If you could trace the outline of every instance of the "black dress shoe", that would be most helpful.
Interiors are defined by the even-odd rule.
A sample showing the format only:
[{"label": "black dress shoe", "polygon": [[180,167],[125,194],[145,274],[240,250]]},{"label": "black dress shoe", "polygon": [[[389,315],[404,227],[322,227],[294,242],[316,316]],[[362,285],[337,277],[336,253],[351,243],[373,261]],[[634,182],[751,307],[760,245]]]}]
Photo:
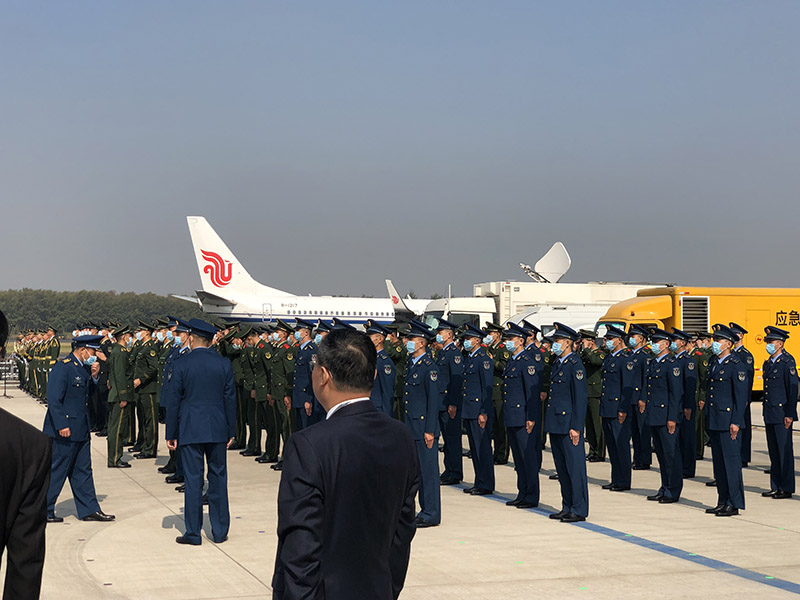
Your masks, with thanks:
[{"label": "black dress shoe", "polygon": [[256,458],[255,461],[261,464],[273,464],[278,462],[278,459],[275,457],[270,457],[265,454],[267,453],[265,453]]},{"label": "black dress shoe", "polygon": [[129,468],[131,467],[130,463],[122,461],[121,461],[114,465],[109,465],[108,469],[109,468]]},{"label": "black dress shoe", "polygon": [[790,492],[778,491],[780,492],[776,492],[773,496],[772,495],[773,499],[788,499],[792,498],[793,494]]},{"label": "black dress shoe", "polygon": [[731,506],[724,506],[723,508],[715,513],[716,516],[721,517],[726,517],[735,516],[739,514],[739,510]]},{"label": "black dress shoe", "polygon": [[692,479],[696,476],[693,474],[683,474],[682,477],[684,479]]},{"label": "black dress shoe", "polygon": [[632,470],[648,470],[652,467],[649,465],[634,465],[630,468],[632,468]]},{"label": "black dress shoe", "polygon": [[520,498],[516,498],[508,501],[507,500],[505,504],[508,506],[517,506],[523,500]]},{"label": "black dress shoe", "polygon": [[561,517],[560,521],[566,523],[572,523],[586,521],[585,517],[580,516],[574,513],[568,512]]},{"label": "black dress shoe", "polygon": [[242,452],[239,453],[243,456],[248,457],[255,457],[260,456],[261,453],[257,452],[259,451],[254,451],[246,450]]},{"label": "black dress shoe", "polygon": [[610,491],[617,492],[628,491],[632,488],[629,486],[625,486],[614,484],[610,489]]},{"label": "black dress shoe", "polygon": [[606,490],[610,490],[614,485],[613,483],[609,483],[602,486],[602,489]]},{"label": "black dress shoe", "polygon": [[472,452],[470,451],[465,451],[467,452],[462,452],[462,457],[470,459],[472,459]]},{"label": "black dress shoe", "polygon": [[706,482],[705,485],[709,487],[716,487],[717,483],[715,479],[713,479]]},{"label": "black dress shoe", "polygon": [[173,475],[170,475],[165,478],[165,482],[168,484],[179,484],[184,483],[184,477],[180,475],[175,474],[171,474]]},{"label": "black dress shoe", "polygon": [[508,463],[508,459],[496,458],[493,461],[495,465],[504,465]]},{"label": "black dress shoe", "polygon": [[175,488],[176,491],[180,493],[185,493],[186,487],[185,482],[184,484],[180,485]]},{"label": "black dress shoe", "polygon": [[551,474],[549,477],[550,480],[558,480],[559,478],[559,476],[556,472],[555,474]]},{"label": "black dress shoe", "polygon": [[749,462],[745,461],[742,462],[742,467],[745,468],[749,466]]},{"label": "black dress shoe", "polygon": [[201,545],[201,541],[192,541],[188,540],[185,536],[178,536],[175,541],[179,544],[190,545],[194,545],[198,546]]},{"label": "black dress shoe", "polygon": [[425,528],[438,526],[438,524],[431,522],[421,518],[418,518],[415,522],[416,527],[419,528]]},{"label": "black dress shoe", "polygon": [[105,431],[100,431],[96,433],[96,437],[107,437],[108,433]]},{"label": "black dress shoe", "polygon": [[209,505],[209,501],[208,496],[207,494],[203,494],[202,499],[202,504],[205,505]]},{"label": "black dress shoe", "polygon": [[452,477],[444,477],[440,478],[440,484],[443,485],[455,485],[460,483],[460,480]]},{"label": "black dress shoe", "polygon": [[471,493],[473,491],[471,490],[477,489],[473,486],[469,488],[464,488],[462,491],[467,494]]},{"label": "black dress shoe", "polygon": [[139,459],[153,459],[157,458],[157,456],[153,454],[138,453],[134,455],[134,458]]},{"label": "black dress shoe", "polygon": [[665,496],[658,500],[659,503],[664,504],[671,503],[675,503],[679,501],[679,498],[668,498]]},{"label": "black dress shoe", "polygon": [[137,453],[141,452],[141,447],[135,445],[131,447],[128,450],[129,453]]},{"label": "black dress shoe", "polygon": [[764,472],[766,474],[771,474],[771,469],[767,468],[769,469],[765,469]]},{"label": "black dress shoe", "polygon": [[568,511],[563,510],[556,513],[549,514],[549,518],[554,520],[558,520],[562,519],[565,515],[569,514]]},{"label": "black dress shoe", "polygon": [[517,509],[526,509],[538,507],[538,503],[526,502],[525,501],[518,503],[516,506]]},{"label": "black dress shoe", "polygon": [[773,497],[779,492],[776,490],[772,490],[770,491],[762,492],[761,496],[762,495],[764,497]]},{"label": "black dress shoe", "polygon": [[106,514],[101,511],[96,512],[82,518],[83,522],[84,521],[109,522],[114,520],[116,516]]},{"label": "black dress shoe", "polygon": [[657,493],[657,494],[647,496],[646,500],[651,501],[659,501],[664,497],[663,494],[661,494]]},{"label": "black dress shoe", "polygon": [[475,488],[470,491],[470,495],[477,496],[481,496],[490,495],[494,492],[491,490],[476,488]]},{"label": "black dress shoe", "polygon": [[725,508],[725,506],[720,504],[712,508],[707,508],[705,511],[706,514],[715,514],[724,508]]},{"label": "black dress shoe", "polygon": [[61,517],[53,516],[48,515],[46,521],[48,523],[61,523],[65,520]]},{"label": "black dress shoe", "polygon": [[157,469],[159,473],[166,474],[174,474],[176,471],[176,467],[171,465],[166,465],[162,467],[160,467]]},{"label": "black dress shoe", "polygon": [[606,460],[605,459],[599,456],[592,456],[587,459],[589,463],[590,462],[603,462]]},{"label": "black dress shoe", "polygon": [[271,465],[270,468],[276,471],[282,471],[283,467],[283,463],[281,459],[275,464]]},{"label": "black dress shoe", "polygon": [[233,443],[228,449],[229,451],[233,451],[242,450],[246,447],[242,444]]}]

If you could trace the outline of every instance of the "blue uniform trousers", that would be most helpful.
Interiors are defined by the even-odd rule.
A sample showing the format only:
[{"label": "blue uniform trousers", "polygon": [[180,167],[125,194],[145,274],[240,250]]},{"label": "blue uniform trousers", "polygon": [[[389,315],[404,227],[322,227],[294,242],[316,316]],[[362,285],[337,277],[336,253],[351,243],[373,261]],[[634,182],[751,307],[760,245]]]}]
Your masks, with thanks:
[{"label": "blue uniform trousers", "polygon": [[621,425],[617,418],[603,418],[602,423],[605,441],[611,464],[611,483],[625,487],[631,487],[631,453],[630,449],[631,427],[631,420],[628,416]]},{"label": "blue uniform trousers", "polygon": [[305,408],[294,408],[295,415],[295,419],[293,420],[294,426],[294,431],[298,431],[303,429],[308,426],[308,421],[309,417],[306,413]]},{"label": "blue uniform trousers", "polygon": [[646,413],[640,413],[637,406],[633,406],[632,411],[633,421],[631,426],[633,443],[633,465],[650,466],[652,462],[651,435],[649,426],[646,423]]},{"label": "blue uniform trousers", "polygon": [[588,485],[583,433],[581,433],[578,445],[574,446],[568,434],[558,434],[550,433],[552,451],[561,489],[562,499],[562,510],[586,517],[588,516]]},{"label": "blue uniform trousers", "polygon": [[419,497],[420,511],[417,516],[436,524],[441,523],[441,509],[440,480],[438,454],[438,439],[434,438],[432,448],[428,449],[423,440],[415,440],[421,473],[421,477],[419,489]]},{"label": "blue uniform trousers", "polygon": [[732,440],[729,431],[709,431],[711,443],[713,466],[713,473],[717,483],[718,499],[718,504],[731,506],[738,509],[745,509],[741,459],[741,438],[738,434],[736,440]]},{"label": "blue uniform trousers", "polygon": [[795,493],[794,457],[792,435],[792,428],[787,430],[782,424],[769,424],[765,425],[770,464],[770,485],[772,490]]},{"label": "blue uniform trousers", "polygon": [[694,477],[696,473],[697,450],[696,445],[697,441],[696,426],[697,410],[693,410],[690,419],[685,419],[679,423],[679,442],[681,457],[683,477]]},{"label": "blue uniform trousers", "polygon": [[651,435],[654,443],[656,455],[658,459],[661,479],[661,486],[657,493],[667,498],[676,499],[680,498],[683,483],[682,474],[681,455],[679,445],[679,425],[673,434],[669,434],[666,424],[657,426],[651,426]]},{"label": "blue uniform trousers", "polygon": [[540,464],[537,459],[536,445],[541,435],[540,426],[537,422],[538,427],[534,427],[529,435],[524,427],[507,427],[507,434],[517,476],[518,493],[516,498],[524,502],[538,504],[540,495],[539,476],[539,470]]},{"label": "blue uniform trousers", "polygon": [[200,535],[203,523],[203,509],[202,496],[204,480],[204,461],[208,462],[208,482],[209,516],[212,532],[212,539],[216,542],[222,541],[227,536],[230,525],[230,518],[227,486],[226,443],[207,443],[189,444],[178,446],[185,477],[184,517],[186,529],[184,536],[191,542],[201,542]]},{"label": "blue uniform trousers", "polygon": [[455,418],[451,419],[447,411],[439,411],[440,428],[444,444],[444,471],[441,477],[449,477],[461,481],[463,478],[462,449],[462,431],[461,408],[458,406]]},{"label": "blue uniform trousers", "polygon": [[751,403],[749,400],[744,408],[744,429],[740,431],[738,435],[742,437],[741,450],[741,458],[743,463],[749,463],[751,460],[752,434],[752,426]]},{"label": "blue uniform trousers", "polygon": [[47,496],[47,514],[51,516],[55,515],[55,504],[67,478],[69,479],[79,519],[99,511],[100,507],[97,500],[93,479],[91,461],[91,440],[79,441],[70,441],[65,438],[52,438],[52,471]]},{"label": "blue uniform trousers", "polygon": [[493,491],[495,487],[495,478],[493,454],[491,443],[492,437],[492,419],[490,416],[483,430],[479,425],[477,419],[465,419],[468,442],[475,474],[474,488]]}]

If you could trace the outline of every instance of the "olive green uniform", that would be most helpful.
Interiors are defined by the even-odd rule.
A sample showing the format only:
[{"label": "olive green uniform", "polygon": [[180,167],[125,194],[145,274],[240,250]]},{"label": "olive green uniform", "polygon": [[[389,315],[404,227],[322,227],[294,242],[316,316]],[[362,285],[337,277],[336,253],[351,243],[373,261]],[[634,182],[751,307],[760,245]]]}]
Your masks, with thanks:
[{"label": "olive green uniform", "polygon": [[231,446],[231,449],[244,449],[247,433],[246,422],[246,405],[242,385],[242,378],[243,374],[241,361],[242,347],[235,347],[232,342],[232,338],[237,334],[229,334],[228,339],[223,339],[219,345],[219,351],[220,355],[230,360],[234,377],[234,381],[236,389],[237,402],[236,419],[236,432],[234,441]]},{"label": "olive green uniform", "polygon": [[[706,400],[708,378],[709,366],[709,362],[714,354],[707,348],[702,350],[698,349],[691,354],[695,361],[697,373],[697,392],[696,396],[698,402]],[[706,421],[704,411],[697,408],[695,423],[696,431],[696,457],[698,460],[703,459],[705,446],[709,439],[706,429]]]},{"label": "olive green uniform", "polygon": [[508,442],[503,412],[503,387],[505,366],[511,354],[499,343],[486,349],[488,354],[492,357],[494,365],[493,378],[492,400],[495,411],[492,436],[494,441],[494,464],[506,464],[508,461],[510,448]]},{"label": "olive green uniform", "polygon": [[137,404],[142,414],[142,421],[143,431],[141,453],[146,456],[156,456],[158,445],[158,405],[156,397],[158,389],[159,353],[161,349],[158,342],[152,339],[143,343],[137,355],[134,370],[134,380],[139,379],[141,383],[136,390]]},{"label": "olive green uniform", "polygon": [[[114,344],[107,359],[109,392],[108,396],[109,410],[107,443],[108,447],[108,467],[115,467],[122,459],[124,438],[130,428],[129,424],[134,396],[133,389],[133,366],[129,359],[131,350],[119,344]],[[122,407],[120,402],[127,402],[126,406]]]},{"label": "olive green uniform", "polygon": [[[137,450],[141,451],[143,440],[143,433],[144,429],[143,422],[143,413],[141,407],[138,406],[138,397],[137,390],[134,390],[134,397],[133,401],[130,405],[130,430],[128,439],[123,442],[123,444],[134,444]],[[132,372],[135,370],[137,357],[143,346],[143,342],[137,339],[133,343],[128,356]]]},{"label": "olive green uniform", "polygon": [[589,445],[589,457],[594,457],[605,459],[606,451],[600,413],[600,400],[602,392],[602,365],[606,354],[599,348],[593,349],[582,349],[581,354],[581,359],[586,369],[586,377],[588,396],[587,412],[585,424],[586,428],[586,439]]},{"label": "olive green uniform", "polygon": [[[276,428],[283,440],[284,449],[293,429],[292,417],[293,412],[288,409],[284,402],[285,397],[291,397],[293,383],[296,354],[289,344],[284,342],[278,344],[273,348],[270,369],[271,376],[270,383],[270,393],[273,400],[276,417]],[[280,449],[276,447],[276,456]],[[278,440],[276,435],[276,445]]]},{"label": "olive green uniform", "polygon": [[386,339],[384,342],[384,349],[387,355],[393,363],[396,371],[394,396],[394,415],[398,420],[403,421],[405,412],[402,397],[403,399],[405,376],[408,360],[408,352],[404,345],[398,341],[392,342]]}]

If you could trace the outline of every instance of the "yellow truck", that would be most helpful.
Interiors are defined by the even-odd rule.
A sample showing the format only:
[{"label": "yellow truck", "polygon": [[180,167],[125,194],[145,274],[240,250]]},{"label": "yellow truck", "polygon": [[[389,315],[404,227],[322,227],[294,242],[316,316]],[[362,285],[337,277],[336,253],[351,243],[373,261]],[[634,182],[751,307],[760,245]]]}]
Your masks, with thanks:
[{"label": "yellow truck", "polygon": [[708,332],[713,324],[736,322],[748,331],[743,344],[753,353],[755,365],[754,396],[759,397],[763,389],[762,366],[767,357],[764,339],[764,327],[776,326],[791,333],[785,349],[795,357],[800,357],[800,289],[786,288],[727,288],[670,286],[666,288],[643,289],[638,292],[636,297],[614,304],[598,322],[596,328],[598,335],[603,335],[607,323],[626,330],[633,323],[670,330],[673,326],[691,333],[703,331]]}]

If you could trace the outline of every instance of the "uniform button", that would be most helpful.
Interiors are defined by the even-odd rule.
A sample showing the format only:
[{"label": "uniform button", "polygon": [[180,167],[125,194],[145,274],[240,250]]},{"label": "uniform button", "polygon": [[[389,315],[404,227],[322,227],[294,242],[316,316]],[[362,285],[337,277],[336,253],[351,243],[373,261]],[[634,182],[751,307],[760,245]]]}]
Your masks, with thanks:
[{"label": "uniform button", "polygon": [[564,410],[562,413],[562,415],[565,415],[566,414]]},{"label": "uniform button", "polygon": [[664,404],[661,404],[660,407],[663,408],[664,406]]},{"label": "uniform button", "polygon": [[777,406],[782,407],[782,403],[778,403],[780,404]]},{"label": "uniform button", "polygon": [[729,411],[731,410],[729,406],[727,409],[726,407],[726,411],[729,412],[731,412]]},{"label": "uniform button", "polygon": [[423,420],[424,420],[424,416],[421,416],[420,419]]}]

